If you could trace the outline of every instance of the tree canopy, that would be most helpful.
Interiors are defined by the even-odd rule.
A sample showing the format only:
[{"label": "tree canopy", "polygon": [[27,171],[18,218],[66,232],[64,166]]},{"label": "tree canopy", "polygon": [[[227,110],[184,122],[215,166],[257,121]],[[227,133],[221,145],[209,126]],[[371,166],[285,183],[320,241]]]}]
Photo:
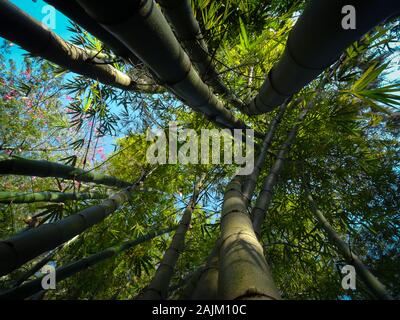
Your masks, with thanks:
[{"label": "tree canopy", "polygon": [[[94,1],[71,1],[71,7],[46,0],[69,18],[69,39],[61,39],[56,33],[29,19],[8,1],[0,0],[0,11],[6,8],[21,26],[0,26],[0,114],[0,296],[34,299],[297,299],[345,299],[400,298],[400,222],[399,57],[399,20],[395,14],[375,25],[343,51],[340,57],[278,107],[257,115],[250,112],[263,92],[264,83],[286,52],[288,37],[310,1],[293,0],[240,0],[147,1],[139,10],[150,10],[150,18],[140,25],[139,13],[129,20],[121,0],[102,8]],[[148,129],[164,130],[169,139],[171,122],[180,129],[193,129],[199,138],[203,129],[253,129],[255,133],[255,169],[251,175],[236,176],[238,165],[217,163],[191,164],[180,163],[150,164],[146,156],[154,140],[148,138]],[[44,264],[52,264],[63,278],[58,281],[56,290],[41,290],[40,280],[44,275],[40,270]],[[356,291],[342,288],[342,266],[355,264],[355,256],[359,261]],[[164,50],[147,54],[160,34],[165,37],[158,45]],[[27,51],[21,56],[12,50],[17,44]],[[19,37],[18,31],[24,25],[32,28]],[[148,29],[160,33],[145,39]],[[171,3],[189,12],[185,17]],[[48,41],[48,49],[37,49]],[[161,29],[147,27],[152,22]],[[187,139],[176,143],[179,149]],[[261,263],[248,263],[252,258]],[[152,3],[156,9],[146,9]],[[165,147],[171,148],[168,138]],[[31,6],[45,5],[32,2]]]}]

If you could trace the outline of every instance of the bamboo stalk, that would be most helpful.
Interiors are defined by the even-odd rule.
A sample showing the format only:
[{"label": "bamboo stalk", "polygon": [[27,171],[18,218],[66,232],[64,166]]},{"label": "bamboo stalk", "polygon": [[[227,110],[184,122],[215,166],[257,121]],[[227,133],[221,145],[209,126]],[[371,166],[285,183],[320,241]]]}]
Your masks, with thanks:
[{"label": "bamboo stalk", "polygon": [[221,299],[231,300],[235,299],[246,300],[273,300],[280,299],[280,295],[275,285],[268,265],[264,255],[263,249],[254,232],[250,217],[247,212],[246,204],[241,194],[242,186],[241,177],[236,176],[228,186],[225,193],[223,206],[221,216],[221,246],[219,252],[219,264],[218,297]]},{"label": "bamboo stalk", "polygon": [[[157,231],[153,231],[136,239],[124,242],[120,245],[111,247],[82,259],[68,264],[56,269],[56,279],[57,283],[82,271],[105,260],[115,256],[135,246],[150,240],[156,237],[170,232],[176,229],[177,226],[167,228]],[[0,295],[0,299],[23,299],[42,290],[41,282],[43,277],[30,281],[16,288],[11,289],[1,294]]]},{"label": "bamboo stalk", "polygon": [[278,113],[269,125],[268,130],[261,145],[261,150],[259,155],[255,163],[253,172],[249,175],[244,177],[243,189],[242,191],[244,199],[248,203],[250,202],[256,187],[256,182],[258,178],[265,161],[267,153],[269,149],[273,139],[278,126],[282,119],[286,109],[289,102],[288,100],[286,103],[282,104]]},{"label": "bamboo stalk", "polygon": [[256,203],[252,210],[251,214],[253,222],[254,231],[259,239],[261,238],[261,231],[262,225],[265,219],[265,215],[273,196],[273,189],[277,183],[279,175],[283,168],[286,157],[295,138],[298,130],[301,123],[304,119],[313,106],[311,101],[300,113],[295,124],[290,131],[285,142],[281,145],[280,150],[278,153],[277,158],[270,171],[267,177],[265,178],[262,189],[259,194],[257,198]]},{"label": "bamboo stalk", "polygon": [[145,63],[170,90],[197,112],[201,112],[210,120],[220,125],[232,128],[246,128],[243,122],[235,118],[233,114],[225,108],[222,102],[213,94],[208,86],[203,82],[191,63],[189,58],[176,38],[161,11],[151,0],[124,2],[117,6],[104,6],[98,2],[83,0],[77,1],[87,12],[91,16],[122,42]]},{"label": "bamboo stalk", "polygon": [[195,185],[192,197],[183,214],[169,247],[166,251],[159,265],[153,278],[147,287],[143,290],[144,291],[135,298],[139,300],[162,300],[167,298],[169,285],[173,274],[176,263],[180,255],[184,248],[185,241],[185,237],[190,225],[193,211],[199,195],[203,182],[205,176],[203,176]]},{"label": "bamboo stalk", "polygon": [[10,204],[11,203],[22,203],[45,202],[62,202],[76,200],[102,199],[106,198],[106,194],[94,193],[90,192],[86,193],[75,193],[53,192],[48,191],[40,192],[34,192],[30,193],[26,192],[18,192],[0,191],[0,203]]},{"label": "bamboo stalk", "polygon": [[74,0],[63,1],[55,0],[46,0],[44,1],[56,8],[57,10],[61,12],[66,16],[70,17],[73,21],[79,25],[98,39],[109,46],[113,52],[117,55],[134,63],[139,62],[139,59],[135,56],[130,51],[125,45],[118,40],[110,33],[101,26],[85,12],[79,4]]},{"label": "bamboo stalk", "polygon": [[131,186],[131,183],[117,179],[117,178],[99,173],[95,173],[90,171],[86,171],[72,166],[60,164],[53,162],[41,160],[32,160],[14,156],[12,157],[5,155],[0,155],[0,175],[19,175],[45,177],[54,177],[79,181],[84,182],[88,182],[105,185],[113,187],[127,187]]},{"label": "bamboo stalk", "polygon": [[118,209],[122,205],[130,199],[137,186],[141,183],[146,176],[144,174],[136,183],[122,191],[105,200],[98,205],[92,206],[56,222],[44,224],[37,227],[15,235],[10,238],[0,241],[0,276],[4,275],[9,273],[35,257],[45,252],[53,249],[83,232],[92,226],[99,223]]},{"label": "bamboo stalk", "polygon": [[219,260],[218,258],[219,246],[220,241],[218,239],[216,245],[207,259],[204,267],[199,271],[200,273],[196,282],[196,286],[190,296],[190,300],[216,300],[218,296],[218,280],[219,272],[218,268]]},{"label": "bamboo stalk", "polygon": [[170,23],[178,39],[194,64],[202,80],[209,84],[215,92],[221,94],[229,101],[239,109],[243,107],[243,102],[233,95],[223,82],[213,64],[212,59],[208,51],[207,45],[204,39],[199,25],[192,11],[190,0],[157,0],[161,7],[164,14]]},{"label": "bamboo stalk", "polygon": [[[218,298],[219,255],[218,255],[220,243],[220,239],[219,238],[216,244],[206,261],[205,266],[202,270],[200,277],[197,282],[191,298],[194,300],[197,299],[212,300]],[[283,116],[289,102],[288,100],[286,103],[282,105],[276,117],[272,121],[268,127],[268,131],[264,138],[263,142],[260,146],[260,153],[258,154],[252,174],[243,177],[242,196],[246,206],[247,207],[253,195],[260,172],[276,130]],[[184,298],[190,297],[186,295]]]},{"label": "bamboo stalk", "polygon": [[42,24],[35,20],[8,1],[4,0],[0,0],[0,36],[1,36],[17,44],[29,52],[52,62],[80,75],[96,80],[104,84],[113,86],[119,89],[148,92],[153,93],[161,88],[158,86],[153,86],[146,83],[142,84],[134,81],[127,75],[94,56],[92,52],[78,47],[65,41],[53,32],[45,28]]},{"label": "bamboo stalk", "polygon": [[387,300],[391,300],[393,299],[386,289],[384,285],[371,273],[358,256],[354,254],[347,244],[341,238],[338,234],[329,223],[322,213],[318,208],[311,194],[308,194],[307,197],[310,202],[312,210],[316,217],[319,223],[323,230],[327,233],[329,238],[331,242],[339,251],[343,256],[347,262],[355,267],[357,273],[368,288],[378,299]]}]

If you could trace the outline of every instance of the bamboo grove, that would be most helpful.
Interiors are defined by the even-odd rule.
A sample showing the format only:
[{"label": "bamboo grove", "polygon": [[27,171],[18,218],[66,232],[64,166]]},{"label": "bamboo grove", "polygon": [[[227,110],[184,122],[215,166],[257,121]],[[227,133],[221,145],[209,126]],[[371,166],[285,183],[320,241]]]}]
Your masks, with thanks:
[{"label": "bamboo grove", "polygon": [[[95,0],[44,1],[68,20],[70,39],[61,38],[59,28],[52,30],[10,1],[0,0],[0,35],[5,41],[0,53],[0,200],[0,299],[114,299],[157,300],[173,299],[196,300],[365,299],[399,299],[400,227],[399,204],[399,78],[392,64],[398,56],[400,2],[393,0],[354,1],[238,0],[129,0],[103,4]],[[253,172],[239,176],[235,164],[150,164],[145,158],[151,142],[146,136],[147,128],[167,129],[170,122],[197,132],[220,129],[235,137],[235,129],[253,129],[255,140]],[[43,290],[41,268],[50,263],[56,266],[57,290]],[[343,265],[353,265],[357,273],[357,290],[349,291],[341,286]],[[14,44],[27,52],[22,63],[26,71],[20,73],[14,61],[6,61]],[[343,28],[343,7],[351,5],[356,9],[356,28]]]}]

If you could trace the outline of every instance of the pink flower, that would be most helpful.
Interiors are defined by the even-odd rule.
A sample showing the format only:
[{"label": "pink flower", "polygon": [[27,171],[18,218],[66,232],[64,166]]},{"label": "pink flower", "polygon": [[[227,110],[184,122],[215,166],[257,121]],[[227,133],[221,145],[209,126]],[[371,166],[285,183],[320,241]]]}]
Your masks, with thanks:
[{"label": "pink flower", "polygon": [[28,67],[23,73],[26,77],[28,79],[30,79],[31,75],[31,71]]},{"label": "pink flower", "polygon": [[103,147],[99,147],[96,152],[97,154],[102,155],[104,154],[104,148]]},{"label": "pink flower", "polygon": [[107,159],[105,155],[106,154],[101,154],[101,159],[104,161]]},{"label": "pink flower", "polygon": [[71,96],[67,95],[66,98],[66,100],[71,101],[73,101],[73,98]]},{"label": "pink flower", "polygon": [[12,150],[8,149],[7,150],[6,148],[5,153],[9,155],[12,153]]}]

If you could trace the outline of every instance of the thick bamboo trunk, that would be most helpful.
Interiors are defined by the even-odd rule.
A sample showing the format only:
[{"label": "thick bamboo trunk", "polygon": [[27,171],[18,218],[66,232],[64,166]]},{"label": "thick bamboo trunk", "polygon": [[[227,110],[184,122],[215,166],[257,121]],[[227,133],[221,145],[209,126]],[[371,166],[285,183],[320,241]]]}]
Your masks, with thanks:
[{"label": "thick bamboo trunk", "polygon": [[0,203],[10,204],[11,203],[22,203],[45,202],[62,202],[74,200],[103,199],[107,197],[105,194],[95,193],[90,192],[86,193],[74,193],[52,192],[48,191],[40,192],[31,192],[33,193],[25,192],[6,192],[0,191]]},{"label": "thick bamboo trunk", "polygon": [[201,79],[211,86],[214,92],[221,94],[230,102],[240,109],[243,107],[243,103],[236,97],[232,93],[223,82],[213,64],[211,56],[208,51],[207,45],[204,40],[201,30],[192,10],[190,0],[157,0],[161,7],[164,14],[170,23],[178,39],[183,46],[199,73]]},{"label": "thick bamboo trunk", "polygon": [[[272,110],[290,96],[294,94],[314,79],[325,69],[335,62],[343,51],[355,41],[359,39],[370,30],[387,18],[400,13],[400,0],[373,0],[369,1],[361,0],[311,0],[307,5],[290,34],[283,55],[277,64],[271,70],[259,93],[248,106],[247,113],[252,114],[261,114]],[[342,9],[349,5],[354,7],[355,29],[343,28],[342,20],[347,21],[348,11],[342,14]]]},{"label": "thick bamboo trunk", "polygon": [[221,126],[226,126],[230,128],[246,128],[243,122],[235,118],[234,116],[212,92],[210,88],[203,82],[191,63],[189,58],[176,38],[171,28],[159,9],[152,0],[122,2],[118,5],[104,5],[97,1],[85,0],[77,0],[87,13],[122,42],[152,70],[165,85],[181,99],[196,111],[202,113],[210,120]]},{"label": "thick bamboo trunk", "polygon": [[354,266],[357,272],[357,276],[359,276],[367,287],[378,299],[387,300],[391,300],[392,298],[388,292],[383,284],[373,275],[363,263],[358,256],[353,253],[350,249],[346,242],[342,240],[338,234],[329,223],[322,213],[318,208],[310,193],[307,197],[310,202],[312,210],[324,231],[327,233],[330,240],[333,245],[337,247],[340,253],[345,259],[348,263]]},{"label": "thick bamboo trunk", "polygon": [[207,259],[205,267],[201,269],[201,273],[200,273],[193,291],[190,296],[190,300],[213,300],[217,299],[218,295],[218,282],[219,272],[218,268],[219,260],[218,258],[219,246],[220,241],[218,240],[216,245]]},{"label": "thick bamboo trunk", "polygon": [[221,217],[221,245],[219,253],[219,268],[218,291],[218,298],[229,300],[237,299],[252,300],[273,300],[280,299],[280,295],[275,285],[270,271],[264,255],[263,249],[254,232],[251,220],[248,214],[246,205],[241,193],[242,187],[241,177],[235,177],[228,186],[225,194]]},{"label": "thick bamboo trunk", "polygon": [[0,155],[0,175],[19,175],[45,177],[54,177],[79,181],[84,182],[88,182],[105,185],[113,187],[128,187],[132,185],[132,183],[120,180],[114,177],[105,175],[100,173],[95,173],[90,171],[86,171],[75,167],[42,160],[32,160],[14,156],[12,157]]},{"label": "thick bamboo trunk", "polygon": [[153,93],[154,91],[158,92],[162,88],[146,84],[141,84],[134,81],[128,76],[110,65],[104,63],[104,61],[94,57],[93,52],[82,49],[65,41],[50,30],[46,29],[43,25],[26,14],[13,4],[6,0],[0,0],[0,36],[20,46],[29,52],[63,67],[73,72],[98,81],[104,84],[125,90],[133,90]]},{"label": "thick bamboo trunk", "polygon": [[[219,266],[219,254],[220,240],[219,238],[210,255],[207,259],[205,268],[204,268],[198,281],[197,282],[195,290],[191,297],[194,300],[212,300],[218,298],[218,288]],[[282,105],[276,117],[272,121],[269,126],[268,131],[264,138],[263,142],[260,146],[260,151],[257,157],[252,174],[243,177],[242,192],[242,197],[246,207],[246,209],[253,195],[260,172],[276,130],[282,118],[287,107],[288,102]]]},{"label": "thick bamboo trunk", "polygon": [[179,225],[172,239],[170,246],[166,251],[154,276],[150,283],[136,299],[141,300],[163,300],[167,298],[169,285],[173,274],[176,263],[180,255],[184,248],[185,242],[185,237],[190,225],[193,211],[204,180],[204,175],[196,184],[191,200],[185,210],[179,223]]},{"label": "thick bamboo trunk", "polygon": [[[179,288],[185,286],[179,296],[179,300],[190,300],[193,293],[196,288],[197,283],[205,268],[205,265],[202,265],[199,267],[192,273],[187,277],[179,284]],[[171,293],[177,289],[178,289],[177,285],[176,287],[171,288],[171,286],[169,290],[171,297]]]},{"label": "thick bamboo trunk", "polygon": [[282,144],[277,156],[276,160],[271,169],[267,177],[265,178],[262,189],[259,194],[257,198],[256,203],[252,210],[251,215],[253,222],[254,231],[259,239],[261,238],[261,231],[262,225],[265,219],[265,215],[272,198],[273,194],[273,190],[278,180],[280,173],[283,168],[285,160],[292,144],[295,138],[300,125],[312,107],[314,105],[310,102],[300,113],[297,119],[297,123],[293,126],[288,135],[286,141]]},{"label": "thick bamboo trunk", "polygon": [[[161,230],[151,232],[134,240],[128,241],[118,246],[111,247],[90,256],[56,269],[56,279],[57,283],[71,276],[118,254],[135,246],[150,240],[156,237],[170,232],[176,229],[178,226],[174,226]],[[23,299],[42,290],[41,282],[43,278],[39,278],[28,282],[16,288],[12,289],[0,294],[0,299]]]},{"label": "thick bamboo trunk", "polygon": [[101,26],[85,12],[79,4],[74,0],[63,1],[57,0],[44,0],[46,2],[54,7],[72,20],[105,44],[117,55],[123,58],[128,60],[133,63],[136,63],[140,60],[135,56],[134,56],[126,46],[118,40],[110,33]]},{"label": "thick bamboo trunk", "polygon": [[144,175],[138,182],[122,191],[105,200],[100,204],[85,209],[77,213],[55,222],[41,225],[37,227],[18,234],[7,239],[0,241],[0,276],[7,274],[39,255],[45,252],[53,249],[83,232],[92,226],[103,221],[108,216],[117,210],[122,205],[130,199],[137,186],[142,182],[145,177]]}]

